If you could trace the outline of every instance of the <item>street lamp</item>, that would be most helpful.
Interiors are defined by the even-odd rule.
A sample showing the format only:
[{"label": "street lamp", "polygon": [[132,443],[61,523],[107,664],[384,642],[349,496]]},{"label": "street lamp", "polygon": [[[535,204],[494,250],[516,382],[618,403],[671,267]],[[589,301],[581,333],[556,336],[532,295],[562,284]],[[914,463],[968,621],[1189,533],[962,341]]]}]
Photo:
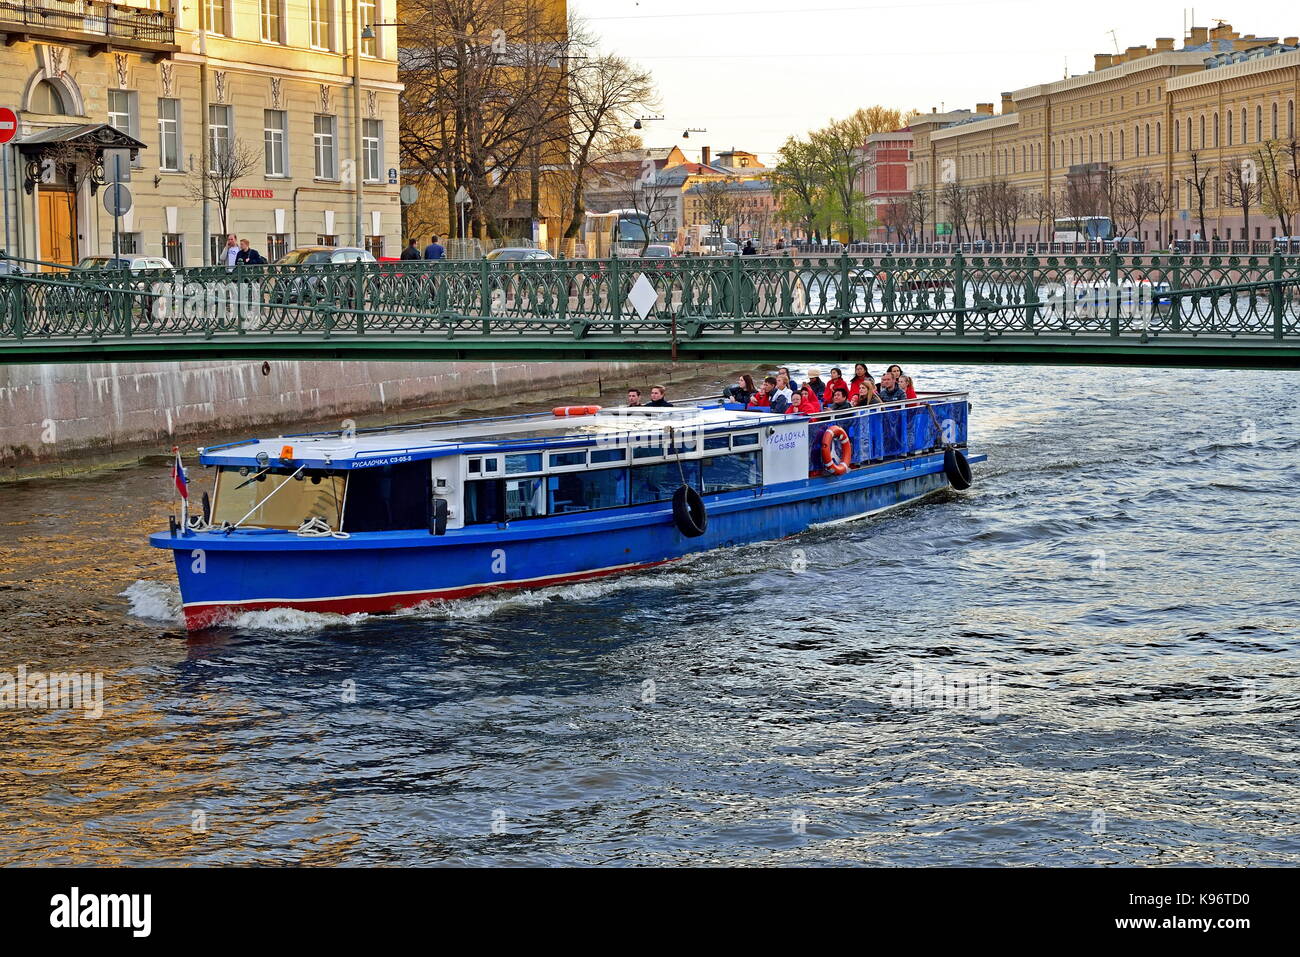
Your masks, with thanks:
[{"label": "street lamp", "polygon": [[361,81],[360,61],[363,43],[376,39],[375,27],[405,25],[399,22],[383,23],[368,23],[362,29],[360,13],[360,0],[353,0],[352,15],[353,54],[352,58],[353,74],[353,159],[356,166],[354,170],[354,215],[355,219],[354,236],[355,245],[359,248],[364,248],[364,198],[365,162],[362,150]]},{"label": "street lamp", "polygon": [[707,129],[689,128],[683,132],[682,137],[684,139],[689,139],[691,133],[704,133],[708,132]]},{"label": "street lamp", "polygon": [[643,123],[648,122],[665,120],[663,116],[648,116],[638,118],[633,125],[633,129],[640,130],[643,128]]}]

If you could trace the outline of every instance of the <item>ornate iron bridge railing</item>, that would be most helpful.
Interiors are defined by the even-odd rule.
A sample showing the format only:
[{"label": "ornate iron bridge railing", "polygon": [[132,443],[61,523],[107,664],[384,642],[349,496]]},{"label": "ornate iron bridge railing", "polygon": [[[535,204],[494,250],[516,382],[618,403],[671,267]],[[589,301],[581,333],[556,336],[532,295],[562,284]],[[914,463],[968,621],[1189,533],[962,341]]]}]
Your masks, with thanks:
[{"label": "ornate iron bridge railing", "polygon": [[[355,355],[404,350],[433,357],[527,355],[564,357],[656,355],[720,358],[752,351],[845,355],[868,343],[967,355],[999,349],[1065,351],[1081,356],[1141,346],[1159,365],[1158,350],[1275,356],[1264,364],[1295,365],[1300,354],[1300,257],[1110,255],[1073,257],[865,257],[847,256],[443,262],[408,261],[317,266],[206,267],[165,271],[93,270],[0,275],[0,361],[81,361],[91,355]],[[642,276],[654,295],[645,314],[635,305]]]}]

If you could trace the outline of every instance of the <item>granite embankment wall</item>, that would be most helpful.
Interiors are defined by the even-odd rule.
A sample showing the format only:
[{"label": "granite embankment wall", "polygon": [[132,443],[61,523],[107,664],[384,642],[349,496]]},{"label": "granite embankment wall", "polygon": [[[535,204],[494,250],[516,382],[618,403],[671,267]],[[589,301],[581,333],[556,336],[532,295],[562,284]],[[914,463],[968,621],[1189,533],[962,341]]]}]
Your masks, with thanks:
[{"label": "granite embankment wall", "polygon": [[[0,476],[118,456],[133,449],[164,452],[170,442],[310,420],[351,419],[416,407],[501,398],[503,406],[530,393],[595,396],[598,382],[608,389],[635,383],[643,386],[668,372],[667,367],[636,363],[463,362],[459,363],[297,361],[264,363],[244,361],[0,366]],[[678,377],[695,369],[675,368]]]}]

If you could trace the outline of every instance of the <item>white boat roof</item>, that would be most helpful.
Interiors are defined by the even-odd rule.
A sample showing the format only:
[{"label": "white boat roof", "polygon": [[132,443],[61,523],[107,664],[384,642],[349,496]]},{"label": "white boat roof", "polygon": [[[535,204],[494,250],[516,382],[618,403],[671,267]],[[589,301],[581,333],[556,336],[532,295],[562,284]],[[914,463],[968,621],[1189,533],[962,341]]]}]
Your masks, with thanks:
[{"label": "white boat roof", "polygon": [[347,436],[341,433],[319,433],[273,437],[198,450],[204,465],[252,465],[263,452],[272,463],[279,461],[284,446],[292,446],[291,462],[296,466],[306,463],[310,467],[348,467],[353,463],[382,464],[411,457],[429,457],[419,453],[491,450],[500,443],[510,442],[509,451],[525,451],[531,440],[583,440],[613,433],[652,432],[669,427],[699,429],[718,427],[744,428],[748,424],[769,424],[800,417],[745,410],[731,410],[715,405],[661,407],[610,407],[593,414],[562,417],[549,413],[388,427]]}]

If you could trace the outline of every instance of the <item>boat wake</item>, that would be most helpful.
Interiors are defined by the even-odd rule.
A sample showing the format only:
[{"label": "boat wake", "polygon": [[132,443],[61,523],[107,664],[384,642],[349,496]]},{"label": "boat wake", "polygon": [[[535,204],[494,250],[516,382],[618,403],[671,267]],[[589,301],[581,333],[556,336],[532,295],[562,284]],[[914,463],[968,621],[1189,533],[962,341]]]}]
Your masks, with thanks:
[{"label": "boat wake", "polygon": [[[431,601],[387,614],[314,612],[285,608],[238,612],[218,627],[237,630],[294,634],[357,626],[372,619],[432,620],[459,621],[484,619],[496,615],[537,608],[558,602],[592,602],[629,589],[667,589],[689,587],[698,583],[699,575],[691,574],[680,561],[671,569],[651,569],[594,580],[535,589],[502,591],[454,601]],[[136,580],[119,595],[128,599],[130,616],[146,621],[184,627],[179,588],[176,584],[155,580]]]}]

